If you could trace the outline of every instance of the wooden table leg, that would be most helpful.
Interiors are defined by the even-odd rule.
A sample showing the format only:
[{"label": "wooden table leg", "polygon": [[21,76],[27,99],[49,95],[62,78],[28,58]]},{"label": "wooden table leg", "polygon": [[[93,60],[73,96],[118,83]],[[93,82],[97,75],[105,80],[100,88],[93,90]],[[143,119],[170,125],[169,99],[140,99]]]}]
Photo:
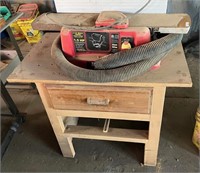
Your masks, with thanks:
[{"label": "wooden table leg", "polygon": [[58,142],[61,150],[64,157],[73,157],[75,156],[75,152],[72,141],[72,138],[68,137],[66,137],[62,134],[64,134],[64,130],[61,126],[56,112],[53,108],[51,101],[49,97],[49,95],[46,88],[45,88],[44,84],[40,83],[36,83],[37,88],[44,106],[46,110],[47,114],[53,129]]},{"label": "wooden table leg", "polygon": [[152,105],[151,110],[151,114],[149,126],[149,140],[145,145],[144,161],[144,165],[153,166],[155,166],[157,162],[157,158],[159,142],[161,125],[162,121],[163,106],[164,104],[166,87],[154,87],[153,92]]}]

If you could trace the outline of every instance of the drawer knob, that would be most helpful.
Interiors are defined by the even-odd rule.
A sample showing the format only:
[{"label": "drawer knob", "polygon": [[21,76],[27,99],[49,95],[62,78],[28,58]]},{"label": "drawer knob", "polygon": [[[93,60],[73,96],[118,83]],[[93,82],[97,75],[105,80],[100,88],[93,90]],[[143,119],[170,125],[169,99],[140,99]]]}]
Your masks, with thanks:
[{"label": "drawer knob", "polygon": [[109,105],[110,100],[109,99],[101,98],[94,98],[88,97],[87,100],[87,104],[92,105],[100,105],[105,106]]}]

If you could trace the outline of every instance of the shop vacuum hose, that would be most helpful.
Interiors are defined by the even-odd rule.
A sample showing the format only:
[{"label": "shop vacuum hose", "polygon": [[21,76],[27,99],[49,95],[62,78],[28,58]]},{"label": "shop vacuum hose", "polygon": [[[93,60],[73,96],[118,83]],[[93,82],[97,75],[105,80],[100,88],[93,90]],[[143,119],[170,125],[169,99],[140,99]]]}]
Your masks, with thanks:
[{"label": "shop vacuum hose", "polygon": [[83,81],[100,83],[107,82],[112,82],[123,81],[128,80],[143,73],[147,71],[165,57],[175,46],[181,42],[183,35],[181,34],[169,34],[161,38],[146,44],[127,50],[119,52],[105,56],[98,60],[92,63],[94,69],[87,69],[79,67],[69,62],[62,52],[61,46],[60,35],[55,39],[52,45],[51,51],[51,55],[55,62],[58,67],[67,75],[71,78],[77,80],[83,80]]}]

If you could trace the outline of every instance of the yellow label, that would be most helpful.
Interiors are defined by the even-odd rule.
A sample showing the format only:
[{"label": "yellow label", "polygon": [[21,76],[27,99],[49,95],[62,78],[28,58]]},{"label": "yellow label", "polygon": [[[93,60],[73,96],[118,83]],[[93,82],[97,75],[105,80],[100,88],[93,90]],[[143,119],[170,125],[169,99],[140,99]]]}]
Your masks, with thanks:
[{"label": "yellow label", "polygon": [[81,32],[73,32],[74,39],[75,38],[84,38],[84,35],[83,34],[85,33]]},{"label": "yellow label", "polygon": [[126,41],[122,43],[121,48],[122,50],[127,49],[131,49],[131,44],[127,41]]},{"label": "yellow label", "polygon": [[[195,145],[196,145],[199,150],[200,150],[200,122],[198,118],[199,118],[197,115],[197,118],[195,126],[193,135],[193,139],[192,140]],[[199,113],[196,114],[199,115]]]}]

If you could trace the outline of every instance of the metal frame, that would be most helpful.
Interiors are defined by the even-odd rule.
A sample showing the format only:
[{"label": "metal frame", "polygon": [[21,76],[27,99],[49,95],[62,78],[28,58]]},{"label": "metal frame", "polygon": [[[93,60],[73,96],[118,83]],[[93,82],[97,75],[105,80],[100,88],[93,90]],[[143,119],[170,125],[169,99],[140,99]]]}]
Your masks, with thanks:
[{"label": "metal frame", "polygon": [[12,31],[10,27],[10,23],[11,24],[14,22],[24,14],[21,12],[19,12],[17,13],[12,17],[6,21],[5,25],[0,29],[0,33],[5,30],[7,31],[12,43],[13,43],[14,46],[16,50],[20,60],[22,61],[24,57],[23,56],[19,47],[13,35]]},{"label": "metal frame", "polygon": [[[19,111],[10,95],[7,90],[2,81],[1,82],[1,96],[4,101],[6,104],[8,108],[12,114],[10,116],[11,116],[15,119],[10,127],[10,128],[7,133],[1,145],[1,158],[2,158],[6,151],[11,141],[14,134],[17,130],[21,123],[23,123],[25,120],[24,116],[25,114],[19,112]],[[5,114],[1,114],[1,116],[4,116],[4,115]],[[9,116],[9,115],[5,115],[5,116]]]},{"label": "metal frame", "polygon": [[20,60],[21,62],[24,58],[20,49],[14,37],[11,29],[9,25],[6,30],[10,38],[10,39],[13,44],[15,48],[17,53]]},{"label": "metal frame", "polygon": [[[2,159],[15,133],[20,125],[21,124],[25,121],[24,113],[20,113],[16,105],[5,87],[6,83],[4,84],[1,79],[1,96],[8,108],[11,113],[10,115],[6,114],[1,114],[1,116],[10,116],[14,118],[16,118],[15,119],[9,129],[1,145],[1,159]],[[13,35],[12,31],[10,27],[10,24],[17,20],[17,19],[23,15],[23,13],[19,12],[21,13],[17,13],[7,21],[6,20],[6,24],[0,29],[0,32],[4,31],[6,29],[11,40],[11,41],[15,47],[17,53],[20,60],[21,62],[24,58],[19,47]]]}]

